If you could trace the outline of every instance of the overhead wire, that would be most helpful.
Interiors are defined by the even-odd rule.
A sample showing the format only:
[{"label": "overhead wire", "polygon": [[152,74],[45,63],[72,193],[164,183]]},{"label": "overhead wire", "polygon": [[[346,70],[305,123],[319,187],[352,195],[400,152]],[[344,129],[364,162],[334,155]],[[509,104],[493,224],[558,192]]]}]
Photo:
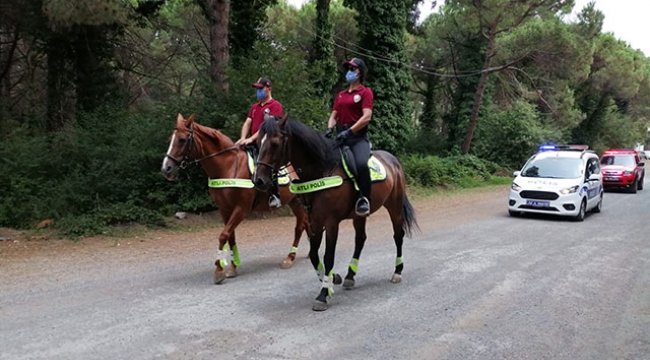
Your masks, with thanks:
[{"label": "overhead wire", "polygon": [[[327,38],[317,34],[313,30],[303,27],[300,23],[295,24],[301,29],[312,36],[325,41],[337,48],[342,49],[365,58],[372,59],[378,61],[397,64],[415,71],[440,77],[455,78],[469,77],[479,75],[486,71],[490,71],[488,69],[467,71],[466,72],[444,73],[433,71],[426,67],[419,67],[415,65],[402,62],[398,60],[374,55],[372,50],[363,47],[357,44],[352,43],[335,35],[332,37],[346,44],[350,44],[355,47],[362,50],[355,50],[343,45],[339,44],[335,40]],[[265,1],[260,1],[267,6],[273,6]]]}]

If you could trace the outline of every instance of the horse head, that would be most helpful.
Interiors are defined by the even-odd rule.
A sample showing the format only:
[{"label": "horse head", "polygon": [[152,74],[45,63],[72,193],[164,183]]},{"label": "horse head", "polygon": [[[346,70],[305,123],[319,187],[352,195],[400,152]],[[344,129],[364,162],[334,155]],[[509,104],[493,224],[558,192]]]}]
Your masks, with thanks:
[{"label": "horse head", "polygon": [[254,183],[262,191],[269,186],[278,169],[286,164],[290,163],[302,180],[309,180],[319,178],[331,173],[337,165],[340,158],[338,150],[334,142],[326,138],[319,132],[296,120],[288,120],[287,116],[280,118],[276,117],[266,120],[260,128],[261,141]]},{"label": "horse head", "polygon": [[284,128],[288,119],[288,115],[280,116],[273,116],[265,115],[265,120],[262,124],[259,130],[261,139],[256,169],[253,177],[255,186],[262,191],[267,191],[271,185],[274,176],[277,176],[277,170],[288,162],[288,146],[289,136]]},{"label": "horse head", "polygon": [[164,158],[161,170],[162,174],[170,181],[177,180],[179,169],[185,167],[187,161],[193,157],[193,153],[196,149],[194,137],[194,131],[192,126],[194,122],[194,114],[190,115],[190,117],[186,119],[179,113],[177,117],[176,124],[174,131],[170,137],[170,142],[168,150]]}]

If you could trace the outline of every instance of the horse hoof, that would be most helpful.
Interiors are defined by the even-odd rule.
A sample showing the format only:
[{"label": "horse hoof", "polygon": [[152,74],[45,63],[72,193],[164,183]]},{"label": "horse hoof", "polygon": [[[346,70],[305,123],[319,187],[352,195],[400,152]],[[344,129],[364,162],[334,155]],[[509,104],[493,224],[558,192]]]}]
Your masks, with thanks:
[{"label": "horse hoof", "polygon": [[333,279],[333,284],[338,285],[342,283],[342,277],[338,274],[334,274]]},{"label": "horse hoof", "polygon": [[214,274],[214,284],[221,284],[226,278],[227,277],[225,272],[222,270],[216,270]]},{"label": "horse hoof", "polygon": [[313,304],[312,310],[315,311],[324,311],[328,309],[328,307],[327,302],[324,302],[319,300],[315,300]]},{"label": "horse hoof", "polygon": [[391,279],[392,284],[393,283],[400,283],[402,279],[402,278],[401,274],[398,274],[394,273]]},{"label": "horse hoof", "polygon": [[238,274],[236,268],[232,267],[225,271],[227,272],[225,273],[227,278],[232,278],[237,277]]},{"label": "horse hoof", "polygon": [[281,265],[281,268],[284,269],[288,269],[292,267],[293,263],[294,262],[290,259],[285,259]]},{"label": "horse hoof", "polygon": [[347,278],[343,281],[343,285],[342,285],[344,289],[349,290],[353,288],[355,284],[355,280],[353,279],[347,279]]}]

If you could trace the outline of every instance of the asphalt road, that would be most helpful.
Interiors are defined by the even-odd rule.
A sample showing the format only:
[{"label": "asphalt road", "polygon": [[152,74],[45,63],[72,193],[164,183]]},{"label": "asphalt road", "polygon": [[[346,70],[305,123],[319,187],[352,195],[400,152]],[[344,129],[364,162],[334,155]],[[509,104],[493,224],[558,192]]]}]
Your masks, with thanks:
[{"label": "asphalt road", "polygon": [[[386,214],[376,214],[361,261],[356,289],[348,291],[336,287],[329,311],[313,313],[311,306],[320,286],[306,256],[306,243],[301,249],[299,259],[292,269],[282,271],[278,265],[287,243],[260,241],[245,248],[240,276],[219,286],[211,284],[213,256],[204,249],[147,254],[145,246],[128,256],[108,250],[87,254],[78,267],[71,256],[40,257],[28,266],[43,269],[40,276],[0,278],[0,359],[14,360],[37,359],[357,359],[627,359],[642,360],[650,357],[650,188],[635,194],[606,192],[602,214],[591,214],[581,223],[546,217],[511,218],[507,214],[507,191],[503,187],[491,196],[470,195],[457,205],[451,197],[436,198],[433,203],[418,204],[421,232],[404,244],[405,268],[401,284],[390,283],[395,254]],[[343,225],[335,270],[344,272],[352,252],[351,223]],[[436,211],[436,202],[449,205],[446,211]],[[191,249],[192,234],[183,239]]]}]

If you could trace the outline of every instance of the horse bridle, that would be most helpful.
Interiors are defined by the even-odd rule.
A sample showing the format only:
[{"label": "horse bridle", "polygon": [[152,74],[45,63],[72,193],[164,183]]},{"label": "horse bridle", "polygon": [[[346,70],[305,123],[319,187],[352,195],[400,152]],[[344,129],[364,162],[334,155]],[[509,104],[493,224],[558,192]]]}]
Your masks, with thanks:
[{"label": "horse bridle", "polygon": [[[239,149],[239,146],[235,145],[221,150],[217,152],[210,154],[199,159],[189,160],[195,141],[194,140],[194,134],[193,127],[190,125],[187,129],[189,132],[189,136],[187,140],[186,149],[181,160],[177,158],[168,153],[165,154],[165,158],[169,158],[178,164],[180,169],[184,169],[190,164],[194,164],[211,157],[217,156],[221,154],[232,150]],[[178,128],[173,129],[178,131]]]},{"label": "horse bridle", "polygon": [[[280,170],[287,167],[287,165],[284,165],[280,166],[276,171],[276,166],[267,162],[259,161],[259,154],[256,162],[258,165],[262,165],[266,166],[270,168],[272,174],[272,178],[275,179],[277,178]],[[280,153],[280,159],[285,158],[285,154],[287,153],[288,149],[288,139],[283,142],[282,150]],[[298,169],[294,169],[294,171],[298,172]],[[278,162],[282,163],[282,160]]]}]

